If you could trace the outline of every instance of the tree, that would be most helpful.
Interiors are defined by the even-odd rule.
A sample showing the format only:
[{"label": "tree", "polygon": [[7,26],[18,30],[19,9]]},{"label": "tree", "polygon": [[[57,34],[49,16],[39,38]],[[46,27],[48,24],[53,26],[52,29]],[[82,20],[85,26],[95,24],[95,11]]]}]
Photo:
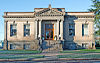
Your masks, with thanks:
[{"label": "tree", "polygon": [[[100,0],[92,0],[93,4],[91,9],[89,9],[90,12],[94,12],[95,14],[95,22],[94,27],[95,25],[95,34],[93,35],[98,36],[100,37]],[[100,38],[99,41],[100,43]]]},{"label": "tree", "polygon": [[92,0],[93,2],[92,8],[88,10],[91,12],[95,12],[95,24],[97,29],[96,34],[96,35],[100,35],[100,0]]}]

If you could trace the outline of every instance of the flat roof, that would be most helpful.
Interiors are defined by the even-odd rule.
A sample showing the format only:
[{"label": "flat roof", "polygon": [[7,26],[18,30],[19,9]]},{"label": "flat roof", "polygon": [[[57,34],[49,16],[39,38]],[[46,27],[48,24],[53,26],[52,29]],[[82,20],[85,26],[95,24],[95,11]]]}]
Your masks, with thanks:
[{"label": "flat roof", "polygon": [[65,12],[68,13],[95,13],[93,12]]},{"label": "flat roof", "polygon": [[[6,13],[35,13],[33,12],[3,12]],[[65,12],[68,13],[95,13],[93,12]]]}]

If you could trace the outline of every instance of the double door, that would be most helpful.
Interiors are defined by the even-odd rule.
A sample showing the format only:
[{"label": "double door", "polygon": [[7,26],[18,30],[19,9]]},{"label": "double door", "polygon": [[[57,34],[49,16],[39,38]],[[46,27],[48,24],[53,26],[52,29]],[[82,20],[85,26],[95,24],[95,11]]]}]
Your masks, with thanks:
[{"label": "double door", "polygon": [[45,40],[54,40],[54,24],[45,24]]}]

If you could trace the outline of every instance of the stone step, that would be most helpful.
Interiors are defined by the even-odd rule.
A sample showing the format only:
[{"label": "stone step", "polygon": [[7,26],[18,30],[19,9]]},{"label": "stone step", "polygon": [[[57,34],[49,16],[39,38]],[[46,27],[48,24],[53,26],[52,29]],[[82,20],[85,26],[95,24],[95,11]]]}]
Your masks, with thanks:
[{"label": "stone step", "polygon": [[55,51],[61,51],[62,50],[62,46],[61,45],[58,41],[54,40],[44,40],[46,41],[42,42],[43,52],[55,52],[53,51],[57,52]]}]

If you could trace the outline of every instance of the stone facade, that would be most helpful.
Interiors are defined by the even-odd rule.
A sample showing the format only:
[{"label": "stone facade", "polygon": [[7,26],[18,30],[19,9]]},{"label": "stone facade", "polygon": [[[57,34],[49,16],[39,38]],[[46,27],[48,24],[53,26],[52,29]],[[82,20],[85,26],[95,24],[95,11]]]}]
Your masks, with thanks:
[{"label": "stone facade", "polygon": [[[5,28],[4,45],[4,49],[9,49],[7,50],[14,49],[22,49],[35,50],[52,51],[62,51],[64,49],[78,49],[87,48],[91,49],[95,48],[95,43],[93,35],[94,31],[94,13],[92,12],[65,12],[65,9],[63,8],[51,8],[50,4],[48,8],[36,8],[35,7],[34,12],[4,12],[4,16],[3,16],[5,21],[4,22]],[[46,24],[53,24],[52,32],[53,34],[51,39],[49,40],[45,40],[46,37],[48,32],[46,32]],[[29,36],[24,36],[25,30],[24,26],[25,24],[29,24],[30,25],[29,30]],[[11,25],[14,25],[12,24],[16,24],[16,30],[12,32],[11,32]],[[86,29],[83,33],[83,25],[86,24],[87,24],[87,28]],[[16,33],[16,36],[11,36],[11,33],[13,33],[13,32]],[[85,33],[88,35],[81,35],[84,34]],[[51,35],[50,35],[48,39],[49,39]],[[26,34],[28,32],[27,30]],[[50,30],[49,31],[50,33]]]}]

